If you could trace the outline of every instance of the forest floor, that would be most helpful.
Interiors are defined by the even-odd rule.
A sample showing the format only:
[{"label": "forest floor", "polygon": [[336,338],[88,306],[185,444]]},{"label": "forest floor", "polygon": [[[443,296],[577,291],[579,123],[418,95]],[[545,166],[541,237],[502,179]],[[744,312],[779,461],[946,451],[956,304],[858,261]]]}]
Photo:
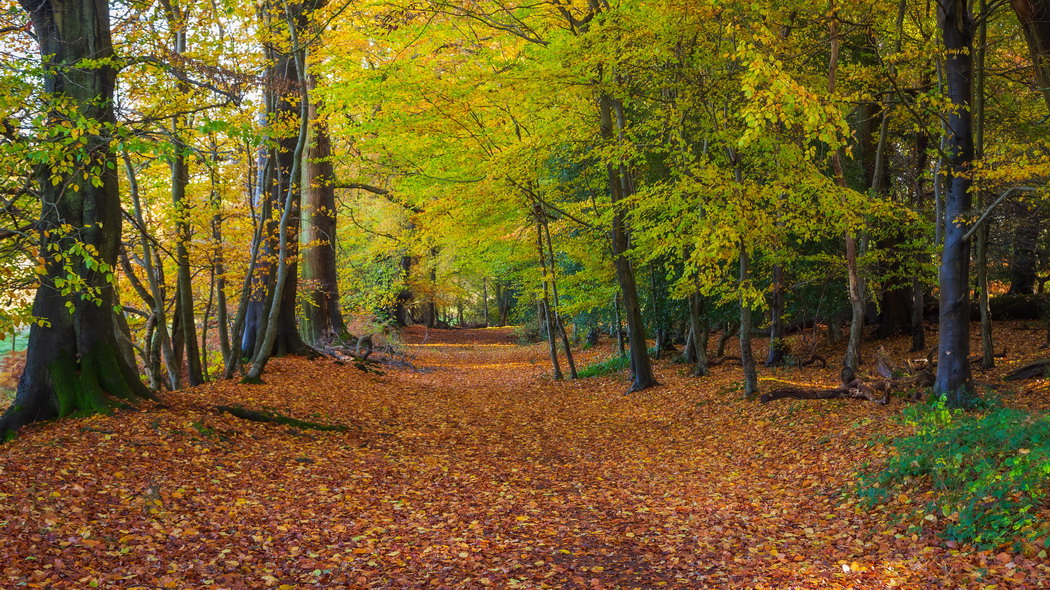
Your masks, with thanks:
[{"label": "forest floor", "polygon": [[[663,386],[627,396],[622,375],[553,383],[544,345],[517,346],[510,329],[434,331],[412,328],[405,337],[415,369],[389,369],[381,376],[327,360],[275,359],[259,386],[220,382],[164,396],[165,406],[145,404],[137,410],[35,425],[0,449],[0,586],[58,588],[312,588],[405,587],[464,588],[1023,588],[1049,584],[1050,563],[1018,554],[950,547],[929,527],[917,533],[889,517],[894,505],[865,509],[854,495],[856,470],[887,455],[886,439],[907,430],[899,417],[904,401],[881,406],[858,400],[756,402],[741,400],[739,366],[719,366],[708,379],[689,378],[685,366],[663,362],[656,369]],[[218,403],[273,410],[305,420],[350,426],[348,432],[322,432],[247,421],[213,409]],[[995,375],[1036,356],[1042,334],[1012,323],[996,329],[1016,347]],[[776,387],[768,380],[835,384],[837,367],[826,369],[762,369],[763,388]],[[1006,397],[1008,404],[1046,411],[1045,380]],[[611,354],[604,339],[597,348],[579,353],[580,367]],[[908,358],[904,338],[882,342],[893,358]]]}]

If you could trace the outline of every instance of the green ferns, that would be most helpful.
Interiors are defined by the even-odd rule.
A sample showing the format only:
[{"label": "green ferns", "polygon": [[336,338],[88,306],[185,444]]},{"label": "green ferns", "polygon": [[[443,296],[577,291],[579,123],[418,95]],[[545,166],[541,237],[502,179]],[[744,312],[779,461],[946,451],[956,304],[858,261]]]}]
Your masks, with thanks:
[{"label": "green ferns", "polygon": [[988,548],[1038,539],[1047,535],[1046,507],[1050,491],[1050,416],[1038,416],[1014,409],[998,408],[975,414],[949,410],[943,399],[909,409],[905,419],[917,428],[915,434],[894,441],[896,452],[880,471],[861,477],[860,491],[870,506],[913,488],[915,484],[932,487],[935,493],[933,501],[921,508],[928,521],[944,517],[948,522],[942,534],[949,539]]}]

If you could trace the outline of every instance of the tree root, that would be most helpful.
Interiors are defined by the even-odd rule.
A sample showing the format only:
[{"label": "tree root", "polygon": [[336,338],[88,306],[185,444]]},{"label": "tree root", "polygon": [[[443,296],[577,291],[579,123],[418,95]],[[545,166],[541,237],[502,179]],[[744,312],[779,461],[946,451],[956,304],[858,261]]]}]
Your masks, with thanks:
[{"label": "tree root", "polygon": [[708,366],[718,366],[726,362],[734,362],[741,363],[741,357],[737,356],[724,356],[714,359],[708,361]]},{"label": "tree root", "polygon": [[892,394],[900,392],[910,392],[910,399],[915,402],[922,391],[934,384],[934,374],[927,367],[915,368],[910,366],[906,369],[895,369],[886,357],[884,351],[880,351],[876,366],[877,377],[871,378],[855,377],[851,371],[843,369],[845,384],[836,388],[822,389],[793,387],[785,387],[763,394],[759,400],[763,403],[787,398],[802,399],[862,399],[880,404],[887,404]]},{"label": "tree root", "polygon": [[225,412],[240,418],[252,421],[291,426],[305,430],[311,430],[345,432],[350,430],[348,426],[340,424],[323,424],[301,420],[266,410],[255,410],[237,406],[230,406],[218,405],[214,408],[220,412]]}]

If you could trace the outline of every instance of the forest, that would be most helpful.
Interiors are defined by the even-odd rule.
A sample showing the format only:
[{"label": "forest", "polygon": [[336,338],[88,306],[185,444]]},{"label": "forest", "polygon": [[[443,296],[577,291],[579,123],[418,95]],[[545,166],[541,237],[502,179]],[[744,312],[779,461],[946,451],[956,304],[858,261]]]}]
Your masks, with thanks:
[{"label": "forest", "polygon": [[254,0],[5,0],[0,3],[0,485],[0,586],[51,588],[818,588],[1044,588],[1050,565],[1050,0]]}]

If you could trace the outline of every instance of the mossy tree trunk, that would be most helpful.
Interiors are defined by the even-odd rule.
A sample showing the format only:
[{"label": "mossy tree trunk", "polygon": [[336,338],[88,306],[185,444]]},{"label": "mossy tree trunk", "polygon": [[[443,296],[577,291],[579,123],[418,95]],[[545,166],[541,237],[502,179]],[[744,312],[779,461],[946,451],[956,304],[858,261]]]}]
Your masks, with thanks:
[{"label": "mossy tree trunk", "polygon": [[[115,338],[114,295],[109,278],[114,270],[121,233],[121,215],[115,157],[108,137],[114,123],[113,102],[116,71],[109,61],[113,56],[109,27],[108,4],[102,0],[21,0],[22,7],[29,13],[44,62],[44,92],[52,106],[52,127],[61,125],[64,119],[79,119],[87,130],[64,153],[54,153],[36,167],[42,207],[40,241],[45,270],[34,301],[33,314],[42,321],[32,326],[25,368],[12,406],[0,419],[0,434],[32,422],[76,412],[105,410],[109,397],[132,399],[151,396],[134,368],[128,365],[119,353]],[[74,274],[74,290],[64,281]]]}]

